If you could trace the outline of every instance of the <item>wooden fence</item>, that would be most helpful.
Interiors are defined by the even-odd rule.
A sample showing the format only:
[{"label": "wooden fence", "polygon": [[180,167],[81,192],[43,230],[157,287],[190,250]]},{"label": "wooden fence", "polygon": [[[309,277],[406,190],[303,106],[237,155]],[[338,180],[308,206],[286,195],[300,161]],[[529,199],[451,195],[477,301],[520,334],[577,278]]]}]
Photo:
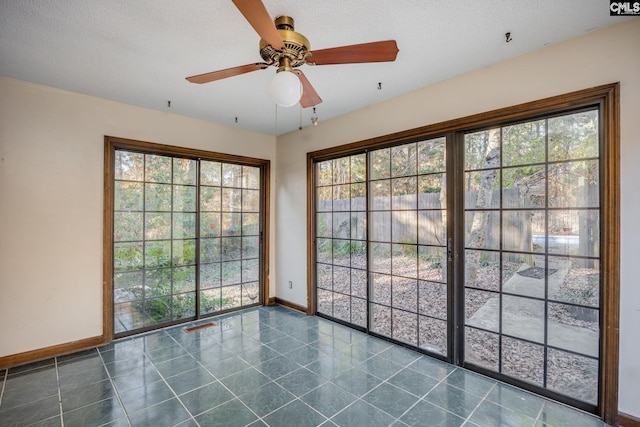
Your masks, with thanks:
[{"label": "wooden fence", "polygon": [[[501,249],[516,252],[543,252],[547,226],[550,235],[567,236],[572,238],[549,240],[550,252],[568,255],[598,256],[599,230],[599,214],[597,210],[571,210],[549,211],[549,215],[545,215],[544,206],[533,205],[534,198],[524,196],[516,189],[504,189],[502,193],[502,208],[514,210],[502,211],[502,248],[500,244],[500,194],[496,189],[492,195],[491,211],[465,211],[465,238],[468,243],[474,215],[484,215],[484,243],[480,249]],[[419,194],[372,198],[369,219],[371,224],[369,239],[375,241],[411,244],[446,245],[446,235],[445,231],[446,213],[443,209],[440,193],[421,193]],[[327,237],[366,239],[365,219],[366,200],[363,196],[358,198],[321,201],[317,206],[317,212],[332,212],[332,224],[325,223],[321,226],[327,231]],[[598,207],[598,186],[583,186],[578,189],[577,207]],[[465,207],[472,209],[476,206],[477,192],[465,192]],[[525,263],[528,258],[515,254],[507,256],[506,260]],[[565,247],[552,248],[556,241],[564,241]],[[584,266],[593,266],[593,263],[583,262]],[[550,207],[554,207],[554,200],[549,200]]]}]

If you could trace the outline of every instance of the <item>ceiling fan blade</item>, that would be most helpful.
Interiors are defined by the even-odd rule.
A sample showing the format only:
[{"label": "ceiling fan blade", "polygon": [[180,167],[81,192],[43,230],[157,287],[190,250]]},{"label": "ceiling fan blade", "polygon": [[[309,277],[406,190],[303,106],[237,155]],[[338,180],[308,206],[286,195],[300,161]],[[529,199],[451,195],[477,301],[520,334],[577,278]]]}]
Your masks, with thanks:
[{"label": "ceiling fan blade", "polygon": [[261,0],[232,0],[235,5],[258,34],[259,36],[275,49],[278,50],[284,49],[284,44],[279,34],[271,17]]},{"label": "ceiling fan blade", "polygon": [[295,72],[298,76],[301,82],[303,88],[302,95],[300,101],[300,105],[304,108],[309,108],[322,103],[322,100],[317,93],[311,84],[302,71],[296,69]]},{"label": "ceiling fan blade", "polygon": [[202,84],[243,74],[262,69],[268,68],[268,65],[264,63],[255,63],[216,71],[193,76],[185,78],[192,83]]},{"label": "ceiling fan blade", "polygon": [[395,61],[398,51],[396,40],[383,41],[352,45],[338,47],[312,51],[306,62],[312,65],[344,64],[353,63],[384,62],[388,62]]}]

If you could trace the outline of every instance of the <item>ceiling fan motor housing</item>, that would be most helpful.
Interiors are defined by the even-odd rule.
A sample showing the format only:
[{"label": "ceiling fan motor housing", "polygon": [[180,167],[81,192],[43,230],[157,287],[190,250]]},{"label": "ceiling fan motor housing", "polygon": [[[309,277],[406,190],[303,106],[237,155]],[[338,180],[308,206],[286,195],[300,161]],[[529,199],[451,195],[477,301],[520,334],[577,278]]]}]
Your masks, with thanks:
[{"label": "ceiling fan motor housing", "polygon": [[306,37],[294,30],[294,19],[288,16],[281,16],[275,19],[275,25],[281,38],[285,46],[283,50],[278,51],[262,39],[260,41],[260,54],[264,61],[270,65],[279,67],[278,71],[291,71],[292,68],[298,67],[306,63],[306,58],[310,49],[310,42]]}]

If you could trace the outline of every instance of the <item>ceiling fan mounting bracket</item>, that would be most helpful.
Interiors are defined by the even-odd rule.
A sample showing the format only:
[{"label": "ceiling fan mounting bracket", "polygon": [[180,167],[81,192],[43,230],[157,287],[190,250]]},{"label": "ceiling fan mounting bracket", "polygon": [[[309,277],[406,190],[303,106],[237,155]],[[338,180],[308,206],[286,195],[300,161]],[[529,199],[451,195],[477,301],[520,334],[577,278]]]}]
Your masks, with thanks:
[{"label": "ceiling fan mounting bracket", "polygon": [[[276,50],[263,39],[260,40],[260,54],[264,61],[269,64],[280,68],[284,67],[289,70],[300,66],[306,63],[306,59],[310,52],[310,41],[303,35],[294,30],[294,19],[288,16],[281,16],[275,19],[275,25],[280,36],[284,44],[284,49],[280,50]],[[285,66],[282,62],[288,62]]]}]

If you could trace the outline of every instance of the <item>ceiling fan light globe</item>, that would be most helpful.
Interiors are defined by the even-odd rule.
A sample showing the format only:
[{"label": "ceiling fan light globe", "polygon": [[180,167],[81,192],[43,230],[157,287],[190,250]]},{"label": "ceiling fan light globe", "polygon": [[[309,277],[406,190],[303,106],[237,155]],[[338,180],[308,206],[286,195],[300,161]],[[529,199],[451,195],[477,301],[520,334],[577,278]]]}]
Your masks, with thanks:
[{"label": "ceiling fan light globe", "polygon": [[282,107],[292,107],[300,101],[302,94],[302,86],[300,80],[296,74],[290,71],[283,71],[285,70],[276,73],[269,86],[269,93],[276,104]]}]

